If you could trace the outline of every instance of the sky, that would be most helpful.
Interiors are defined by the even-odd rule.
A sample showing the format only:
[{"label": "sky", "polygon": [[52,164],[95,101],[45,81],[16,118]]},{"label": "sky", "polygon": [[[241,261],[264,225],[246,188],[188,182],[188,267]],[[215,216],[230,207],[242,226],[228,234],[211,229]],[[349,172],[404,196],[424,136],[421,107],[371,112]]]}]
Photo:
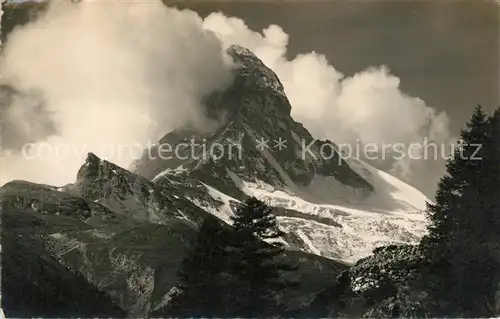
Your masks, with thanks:
[{"label": "sky", "polygon": [[[9,129],[2,132],[4,146],[47,139],[51,143],[81,144],[93,151],[104,143],[144,143],[194,119],[201,122],[201,97],[212,90],[224,88],[229,81],[229,66],[219,50],[233,43],[248,47],[279,75],[292,106],[292,116],[307,127],[316,137],[342,143],[360,139],[367,143],[421,142],[424,138],[446,144],[454,139],[476,104],[481,103],[488,111],[498,106],[499,68],[498,5],[478,0],[460,3],[383,1],[365,2],[240,2],[182,2],[181,8],[190,8],[196,12],[170,10],[153,1],[120,2],[102,1],[78,8],[62,4],[51,8],[45,17],[13,32],[4,50],[0,65],[5,76],[3,81],[21,88],[36,88],[42,95],[29,91],[15,96],[11,106],[0,119]],[[15,156],[3,160],[11,175],[6,179],[21,178],[56,184],[70,182],[84,159],[77,157],[62,163],[27,163]],[[438,179],[443,173],[443,161],[415,161],[384,159],[373,164],[403,179],[432,197]],[[107,158],[125,167],[131,162],[129,158]]]},{"label": "sky", "polygon": [[282,2],[222,1],[218,2],[202,1],[179,1],[176,5],[181,8],[190,8],[203,15],[216,11],[241,18],[253,29],[261,29],[271,24],[278,24],[290,37],[288,51],[289,56],[314,51],[324,54],[337,70],[347,75],[351,75],[372,65],[385,65],[401,79],[401,89],[411,95],[419,97],[429,105],[439,110],[445,110],[449,116],[453,132],[458,132],[470,115],[472,110],[477,104],[481,104],[487,109],[492,110],[500,105],[500,41],[500,7],[492,1],[403,1],[377,0],[371,1],[300,1]]},{"label": "sky", "polygon": [[[180,8],[190,8],[203,16],[218,11],[243,19],[251,29],[259,30],[271,24],[278,24],[289,36],[287,55],[291,58],[298,54],[314,51],[325,55],[327,60],[341,73],[350,76],[371,66],[386,65],[401,81],[399,87],[404,93],[421,99],[438,112],[444,111],[448,117],[450,134],[456,138],[469,118],[474,107],[479,103],[490,112],[500,105],[500,6],[493,1],[474,0],[470,1],[403,1],[387,0],[361,1],[273,1],[269,2],[235,1],[179,1],[176,5]],[[438,179],[444,172],[443,162],[428,161],[413,170],[412,176],[398,176],[418,188],[432,199]],[[393,163],[375,162],[377,167],[390,171]],[[396,124],[400,120],[396,114],[393,120]]]}]

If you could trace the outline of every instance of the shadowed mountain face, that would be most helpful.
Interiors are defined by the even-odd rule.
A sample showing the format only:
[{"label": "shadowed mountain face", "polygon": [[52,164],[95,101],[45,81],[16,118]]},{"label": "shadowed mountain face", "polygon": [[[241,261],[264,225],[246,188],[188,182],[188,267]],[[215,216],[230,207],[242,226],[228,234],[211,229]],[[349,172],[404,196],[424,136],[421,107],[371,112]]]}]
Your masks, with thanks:
[{"label": "shadowed mountain face", "polygon": [[[46,251],[42,242],[32,238],[27,234],[12,232],[3,230],[2,235],[2,308],[7,316],[16,318],[51,317],[96,317],[107,316],[117,318],[125,318],[125,312],[115,305],[109,296],[90,283],[81,274],[71,270],[61,264]],[[9,225],[9,220],[2,223]]]},{"label": "shadowed mountain face", "polygon": [[[435,309],[448,309],[437,296],[447,286],[433,274],[440,270],[430,265],[416,246],[398,245],[376,250],[374,255],[363,259],[376,247],[390,243],[415,243],[425,234],[424,208],[427,198],[415,189],[357,159],[345,158],[333,142],[315,140],[307,130],[290,116],[290,104],[278,77],[251,52],[243,47],[233,46],[227,51],[236,63],[234,83],[225,91],[213,94],[206,99],[207,115],[221,123],[216,130],[208,133],[192,128],[167,133],[130,171],[90,154],[78,172],[74,183],[61,187],[36,184],[25,181],[13,181],[0,188],[0,208],[2,229],[2,307],[9,317],[51,317],[55,316],[110,317],[144,317],[164,307],[177,279],[177,271],[186,251],[192,244],[202,219],[213,218],[228,235],[232,232],[230,217],[239,203],[250,196],[258,197],[272,207],[284,232],[285,261],[299,267],[290,280],[300,282],[300,289],[286,292],[282,299],[282,312],[318,317],[389,317],[436,314]],[[26,103],[36,96],[8,87],[0,87],[1,98],[19,98],[19,103]],[[20,15],[16,23],[25,23],[31,17]],[[41,118],[46,118],[42,108],[35,105]],[[22,136],[21,144],[30,140],[30,136]],[[357,262],[349,269],[346,262]]]},{"label": "shadowed mountain face", "polygon": [[[276,209],[280,226],[286,233],[283,240],[288,249],[283,258],[300,269],[290,278],[301,283],[300,289],[287,292],[284,297],[283,311],[299,311],[313,300],[316,294],[326,288],[347,265],[334,259],[353,261],[371,252],[374,247],[391,242],[413,242],[419,239],[425,226],[422,213],[426,198],[421,193],[396,179],[360,161],[342,157],[334,144],[328,141],[315,141],[309,132],[290,117],[290,105],[279,80],[253,53],[242,47],[231,47],[228,52],[236,62],[236,75],[233,85],[223,92],[212,95],[206,101],[208,115],[222,121],[218,129],[208,134],[191,130],[170,132],[159,143],[175,147],[181,143],[201,142],[201,146],[160,157],[163,148],[158,147],[136,163],[132,172],[90,154],[78,172],[76,182],[60,188],[23,181],[13,181],[0,188],[2,231],[17,240],[6,240],[3,249],[16,252],[19,244],[28,251],[23,258],[43,258],[53,268],[60,266],[78,275],[74,282],[69,275],[61,279],[69,285],[81,279],[102,293],[129,316],[142,317],[164,306],[169,292],[176,282],[176,273],[187,247],[191,245],[202,219],[214,217],[222,228],[231,231],[230,218],[236,205],[249,196],[259,197]],[[18,275],[30,271],[27,264],[5,263],[6,271]],[[213,150],[215,146],[226,147],[237,145],[235,153],[207,153],[206,149]],[[4,303],[4,310],[8,316],[19,311],[12,304]],[[1,293],[8,295],[14,287],[6,285]],[[46,301],[37,301],[35,294],[35,304],[48,304],[58,296]],[[273,144],[280,139],[286,141],[285,147]],[[261,139],[269,141],[268,146],[258,147]],[[69,306],[79,304],[71,299],[64,301]]]},{"label": "shadowed mountain face", "polygon": [[[216,118],[222,118],[226,123],[218,131],[205,135],[188,132],[173,131],[160,140],[160,145],[177,146],[181,141],[199,143],[201,147],[196,150],[193,157],[188,152],[167,160],[161,160],[172,154],[162,154],[160,149],[155,149],[151,156],[135,163],[134,171],[149,179],[153,179],[167,169],[174,169],[182,165],[190,173],[203,175],[215,170],[218,174],[210,180],[200,179],[211,185],[215,177],[217,184],[223,187],[220,191],[234,193],[235,182],[227,172],[232,172],[249,182],[259,180],[274,186],[293,189],[296,184],[305,186],[311,183],[315,175],[330,176],[342,183],[366,195],[374,190],[370,184],[350,168],[341,157],[336,145],[329,141],[316,141],[302,125],[294,121],[290,116],[291,106],[284,92],[282,84],[273,71],[266,67],[253,53],[242,47],[233,46],[228,51],[239,66],[238,75],[230,88],[222,93],[211,96],[207,101],[208,114]],[[257,142],[262,139],[268,143],[261,149]],[[279,140],[283,140],[283,147],[274,147]],[[221,182],[229,185],[224,187]]]},{"label": "shadowed mountain face", "polygon": [[[90,153],[78,172],[76,182],[61,188],[22,181],[13,181],[0,188],[0,199],[2,206],[2,229],[5,234],[11,234],[28,252],[78,274],[90,285],[109,296],[111,300],[130,316],[142,316],[164,305],[164,298],[176,282],[176,273],[186,249],[195,237],[198,226],[203,218],[227,217],[240,200],[222,198],[200,178],[203,172],[186,175],[164,174],[162,178],[144,178],[106,161]],[[289,105],[284,95],[268,88],[267,83],[278,83],[276,77],[248,51],[240,48],[233,55],[247,62],[249,74],[243,70],[234,87],[224,95],[213,97],[211,113],[215,118],[223,111],[234,124],[235,130],[224,128],[213,136],[217,141],[250,126],[253,119],[260,122],[258,104],[242,105],[239,109],[230,105],[232,101],[240,102],[253,95],[262,106],[261,110],[281,117],[286,125],[294,125],[310,138],[307,132],[289,117]],[[301,268],[293,279],[308,282],[297,292],[289,293],[287,309],[292,311],[313,299],[314,295],[326,287],[346,265],[302,252],[305,243],[291,232],[286,237],[290,251],[284,257]],[[265,175],[262,170],[247,171],[247,177],[264,178],[270,183],[288,185],[281,168],[274,166],[274,177],[269,169]],[[245,194],[230,180],[226,183],[216,175],[207,174],[211,181],[220,179],[220,187],[230,193]],[[5,263],[6,271],[19,275],[25,271],[25,266],[12,263]],[[18,313],[15,307],[6,300],[4,306],[7,315]],[[281,210],[280,215],[300,217],[302,213],[291,210]],[[7,240],[3,243],[8,251],[17,251],[15,242]],[[332,227],[340,227],[332,221],[312,218]],[[3,292],[6,295],[13,291],[13,287],[5,284]],[[245,159],[249,164],[261,154],[254,150],[254,157]],[[153,163],[146,163],[139,167],[154,167]],[[362,185],[370,186],[358,176]],[[229,229],[227,224],[220,221],[220,225]],[[46,306],[49,301],[36,301]],[[179,135],[183,132],[175,132],[167,136]],[[269,122],[270,134],[275,134]],[[68,305],[78,302],[68,299]],[[255,141],[247,138],[250,146]],[[358,175],[348,170],[353,178]],[[267,76],[274,82],[266,82]],[[250,91],[240,90],[248,86]],[[162,173],[167,169],[160,166]],[[234,100],[226,100],[228,95]],[[281,110],[275,105],[283,105]]]},{"label": "shadowed mountain face", "polygon": [[[11,232],[24,241],[37,241],[61,264],[79,273],[91,284],[108,294],[119,307],[129,314],[144,316],[148,311],[148,305],[159,301],[175,283],[177,270],[186,246],[195,237],[198,220],[211,216],[184,199],[174,199],[172,194],[162,196],[162,190],[147,180],[89,154],[86,162],[79,171],[76,182],[63,188],[58,188],[21,181],[15,181],[5,184],[0,190],[0,198],[2,206],[2,232]],[[10,308],[3,308],[8,315]],[[10,293],[4,289],[3,294]]]},{"label": "shadowed mountain face", "polygon": [[[186,192],[186,196],[201,208],[214,212],[221,218],[227,221],[232,213],[230,206],[250,196],[261,198],[273,206],[282,208],[287,214],[282,214],[280,221],[288,230],[293,242],[307,251],[336,259],[353,260],[384,242],[416,242],[426,226],[421,213],[427,199],[417,190],[362,162],[342,154],[333,142],[314,139],[308,131],[290,116],[291,107],[280,81],[268,67],[250,51],[238,46],[231,46],[228,51],[236,63],[234,83],[225,91],[211,95],[206,101],[208,115],[222,123],[215,132],[199,133],[195,129],[175,131],[167,134],[152,149],[133,165],[133,171],[157,184],[174,181],[188,190],[191,185],[197,185],[198,193]],[[207,200],[207,193],[223,201],[222,209]],[[296,210],[303,214],[293,214]]]},{"label": "shadowed mountain face", "polygon": [[[203,17],[219,10],[227,15],[242,18],[252,30],[261,30],[273,23],[281,26],[290,37],[287,54],[288,58],[314,50],[325,55],[328,61],[339,71],[349,77],[371,66],[387,65],[393,74],[400,78],[402,91],[412,96],[418,97],[437,110],[446,112],[450,120],[451,132],[457,134],[473,108],[478,102],[491,111],[498,105],[499,69],[499,5],[492,0],[478,1],[473,0],[453,2],[411,1],[374,1],[369,3],[365,1],[292,1],[187,1],[167,0],[166,4],[193,10]],[[5,13],[2,18],[2,37],[4,41],[15,27],[24,24],[45,8],[45,4],[28,2],[21,4],[4,4]],[[415,169],[408,181],[430,197],[434,196],[437,177],[442,175],[444,166],[432,160]],[[392,161],[373,161],[376,167],[385,170],[391,169]],[[335,136],[331,138],[338,143],[346,142]]]},{"label": "shadowed mountain face", "polygon": [[[4,298],[2,307],[7,316],[25,316],[81,314],[81,316],[104,316],[119,317],[122,312],[130,316],[142,316],[164,305],[164,298],[175,284],[177,271],[186,249],[191,245],[202,218],[217,218],[174,193],[182,194],[184,190],[172,182],[169,187],[162,187],[90,154],[87,160],[80,170],[76,183],[62,188],[58,188],[21,181],[13,181],[3,186],[0,190],[2,220],[3,274],[10,274],[2,286],[2,294],[11,298]],[[346,268],[344,264],[298,251],[288,251],[284,258],[301,268],[292,279],[307,282],[299,291],[291,292],[286,299],[290,304],[283,309],[295,310],[303,304],[311,301],[315,295],[333,281],[340,271]],[[23,281],[15,280],[27,273],[32,274]],[[59,312],[49,311],[53,305],[58,305]],[[230,227],[221,221],[220,226],[230,231]],[[54,286],[42,285],[44,281],[52,282]],[[101,298],[99,303],[92,303],[93,298]],[[22,295],[25,303],[18,303]]]}]

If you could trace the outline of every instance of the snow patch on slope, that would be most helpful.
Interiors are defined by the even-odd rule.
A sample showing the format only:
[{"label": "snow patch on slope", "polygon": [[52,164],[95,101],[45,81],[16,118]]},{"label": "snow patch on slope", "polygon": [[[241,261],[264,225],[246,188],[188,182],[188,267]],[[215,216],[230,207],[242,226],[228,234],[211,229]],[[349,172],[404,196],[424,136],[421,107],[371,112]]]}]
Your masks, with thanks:
[{"label": "snow patch on slope", "polygon": [[207,195],[211,197],[203,199],[202,198],[186,196],[185,198],[195,205],[209,213],[217,217],[227,223],[232,224],[231,218],[234,214],[234,207],[240,203],[240,201],[219,191],[216,189],[204,183],[200,182],[203,187],[205,187]]},{"label": "snow patch on slope", "polygon": [[183,173],[187,171],[183,166],[184,165],[180,165],[180,166],[174,169],[171,169],[169,168],[161,172],[152,179],[152,182],[156,182],[157,181],[161,178],[165,176],[172,175],[178,175]]},{"label": "snow patch on slope", "polygon": [[[341,225],[341,228],[302,218],[278,217],[280,224],[284,231],[294,234],[304,243],[306,251],[327,257],[352,262],[368,255],[377,247],[389,244],[402,243],[417,243],[426,232],[426,220],[424,210],[428,199],[417,190],[386,173],[380,171],[360,162],[354,162],[353,168],[358,171],[363,170],[363,176],[373,183],[377,192],[364,200],[355,193],[346,199],[338,199],[322,200],[322,196],[338,186],[334,185],[330,188],[324,186],[323,193],[314,187],[305,188],[301,194],[295,194],[288,190],[277,189],[272,186],[261,181],[247,182],[240,179],[232,171],[228,173],[245,194],[261,199],[273,207],[281,207],[292,210],[329,219]],[[328,183],[330,178],[322,177],[321,183]],[[314,186],[322,184],[317,182]]]},{"label": "snow patch on slope", "polygon": [[[347,161],[348,165],[359,175],[369,182],[375,189],[378,196],[387,195],[383,198],[386,204],[396,203],[405,205],[407,209],[405,211],[413,210],[422,211],[426,209],[426,202],[430,201],[425,195],[415,188],[385,172],[377,169],[370,165],[354,158],[349,158]],[[397,204],[396,207],[392,206],[393,210],[402,210]]]},{"label": "snow patch on slope", "polygon": [[321,251],[317,249],[314,245],[304,233],[300,230],[299,229],[296,233],[297,236],[306,244],[309,249],[310,252],[317,255],[322,255]]},{"label": "snow patch on slope", "polygon": [[426,202],[429,201],[422,193],[413,187],[386,173],[356,159],[347,159],[347,165],[374,187],[375,191],[370,193],[367,192],[362,189],[357,189],[344,185],[333,177],[316,175],[312,182],[301,190],[297,195],[312,203],[336,205],[348,207],[365,211],[369,211],[390,214],[400,213],[409,214],[419,214],[426,209]]},{"label": "snow patch on slope", "polygon": [[207,189],[209,195],[216,200],[220,201],[224,204],[217,208],[217,212],[215,215],[226,222],[231,223],[230,217],[234,215],[232,205],[241,203],[240,201],[219,191],[216,189],[206,184],[202,183]]}]

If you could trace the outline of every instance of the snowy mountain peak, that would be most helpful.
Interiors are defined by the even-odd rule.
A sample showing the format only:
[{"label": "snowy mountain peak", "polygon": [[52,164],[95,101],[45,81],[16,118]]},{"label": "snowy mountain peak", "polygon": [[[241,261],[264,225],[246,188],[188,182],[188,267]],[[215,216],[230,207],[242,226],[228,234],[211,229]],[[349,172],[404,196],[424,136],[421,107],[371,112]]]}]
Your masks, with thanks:
[{"label": "snowy mountain peak", "polygon": [[[252,52],[248,49],[237,45],[232,45],[227,51],[229,55],[233,58],[235,62],[239,64],[240,75],[242,75],[246,80],[246,84],[254,85],[260,89],[270,89],[279,96],[286,98],[283,85],[276,74],[270,69]],[[283,110],[288,114],[290,114],[291,108],[287,108]]]},{"label": "snowy mountain peak", "polygon": [[[233,59],[236,66],[234,80],[232,84],[226,91],[214,93],[207,99],[208,111],[209,116],[219,118],[222,114],[229,121],[250,116],[290,117],[291,106],[285,94],[283,86],[276,74],[270,69],[256,56],[249,50],[240,46],[230,46],[227,51],[229,56]],[[258,103],[248,103],[249,101],[258,101]]]},{"label": "snowy mountain peak", "polygon": [[228,50],[238,67],[237,74],[232,85],[224,91],[213,94],[207,101],[208,112],[215,116],[224,114],[226,121],[215,132],[205,133],[178,130],[165,135],[159,142],[169,144],[172,148],[189,140],[197,147],[167,159],[163,157],[143,158],[134,164],[134,172],[163,188],[189,199],[194,204],[228,222],[234,205],[250,196],[258,197],[277,209],[281,226],[287,233],[286,241],[291,249],[299,249],[328,257],[352,261],[371,252],[377,246],[397,242],[401,243],[416,242],[425,232],[425,217],[422,212],[425,208],[426,198],[420,192],[391,176],[353,158],[346,158],[335,143],[315,139],[304,126],[293,119],[290,114],[291,105],[283,91],[283,87],[276,74],[249,50],[239,46],[232,46]]}]

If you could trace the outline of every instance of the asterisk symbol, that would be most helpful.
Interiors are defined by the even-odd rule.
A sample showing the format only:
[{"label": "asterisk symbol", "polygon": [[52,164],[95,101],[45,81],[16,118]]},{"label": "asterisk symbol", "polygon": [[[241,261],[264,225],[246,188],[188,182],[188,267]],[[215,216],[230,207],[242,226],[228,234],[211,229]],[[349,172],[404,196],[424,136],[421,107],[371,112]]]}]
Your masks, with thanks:
[{"label": "asterisk symbol", "polygon": [[258,139],[256,140],[257,144],[256,147],[261,151],[265,151],[263,150],[270,147],[267,144],[269,141],[261,137],[259,141]]},{"label": "asterisk symbol", "polygon": [[276,148],[281,151],[282,150],[288,147],[286,146],[287,140],[284,140],[280,137],[276,140],[274,140],[275,144],[275,148]]}]

